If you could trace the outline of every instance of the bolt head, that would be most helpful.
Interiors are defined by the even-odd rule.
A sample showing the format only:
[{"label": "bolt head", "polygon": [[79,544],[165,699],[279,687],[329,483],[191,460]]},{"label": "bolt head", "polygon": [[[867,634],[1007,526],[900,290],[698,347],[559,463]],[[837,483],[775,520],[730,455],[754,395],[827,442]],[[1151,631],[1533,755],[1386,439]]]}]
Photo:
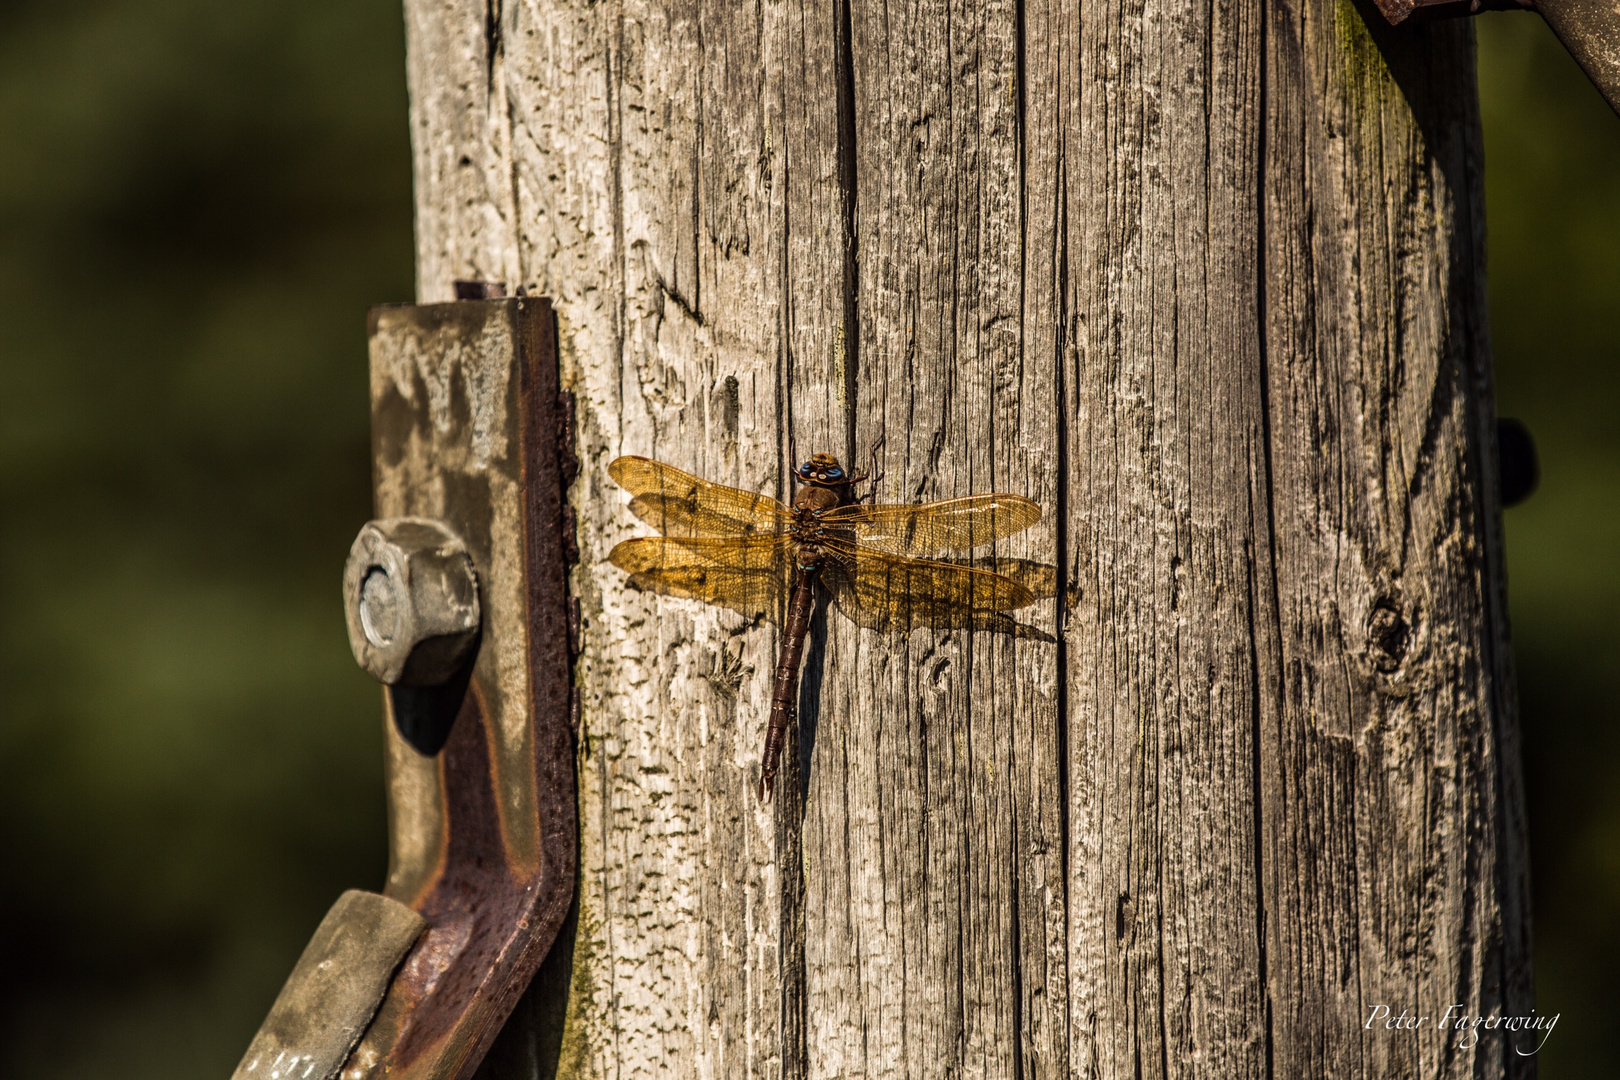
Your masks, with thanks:
[{"label": "bolt head", "polygon": [[350,551],[342,582],[350,643],[358,664],[379,681],[390,685],[437,686],[447,682],[467,660],[478,644],[481,616],[476,573],[465,543],[443,523],[429,518],[405,517],[368,522],[360,531]]}]

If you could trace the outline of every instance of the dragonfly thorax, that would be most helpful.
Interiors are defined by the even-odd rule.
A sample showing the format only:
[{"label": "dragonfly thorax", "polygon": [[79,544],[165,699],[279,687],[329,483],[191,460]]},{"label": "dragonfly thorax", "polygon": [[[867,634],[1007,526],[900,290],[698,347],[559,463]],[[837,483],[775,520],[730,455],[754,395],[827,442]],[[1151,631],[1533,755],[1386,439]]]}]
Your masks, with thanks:
[{"label": "dragonfly thorax", "polygon": [[848,489],[847,484],[836,487],[816,485],[812,484],[804,487],[796,495],[792,505],[795,527],[809,526],[819,521],[821,515],[828,511],[844,504],[847,500],[843,495]]},{"label": "dragonfly thorax", "polygon": [[791,532],[798,546],[797,561],[800,568],[811,569],[820,565],[824,554],[822,545],[829,532],[829,525],[823,520],[823,515],[833,509],[846,504],[849,486],[845,484],[834,486],[811,483],[800,490],[793,501]]}]

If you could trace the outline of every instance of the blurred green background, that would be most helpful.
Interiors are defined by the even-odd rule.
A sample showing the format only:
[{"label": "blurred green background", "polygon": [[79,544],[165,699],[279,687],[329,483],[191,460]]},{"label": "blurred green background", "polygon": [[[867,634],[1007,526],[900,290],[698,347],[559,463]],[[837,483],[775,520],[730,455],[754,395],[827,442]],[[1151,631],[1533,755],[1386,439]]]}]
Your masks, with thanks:
[{"label": "blurred green background", "polygon": [[1620,1059],[1611,1037],[1620,1018],[1620,567],[1620,144],[1620,122],[1536,15],[1500,12],[1478,18],[1481,101],[1486,134],[1489,288],[1500,414],[1523,419],[1536,440],[1541,464],[1541,487],[1528,501],[1505,512],[1511,617],[1518,674],[1531,837],[1538,1010],[1563,1015],[1540,1056],[1543,1080],[1620,1075]]},{"label": "blurred green background", "polygon": [[353,534],[370,513],[365,307],[413,296],[410,175],[400,8],[396,0],[88,0],[72,4],[0,0],[0,868],[0,1077],[192,1079],[227,1077],[317,920],[345,886],[380,887],[386,858],[378,691],[349,656],[336,581]]},{"label": "blurred green background", "polygon": [[[318,918],[343,887],[381,884],[384,836],[378,694],[348,656],[336,582],[348,542],[369,511],[363,314],[369,304],[412,296],[411,216],[401,17],[397,0],[132,0],[73,4],[0,0],[0,866],[0,1075],[17,1079],[226,1077]],[[1533,843],[1539,1008],[1564,1015],[1541,1057],[1544,1078],[1614,1075],[1608,1026],[1620,1012],[1620,650],[1620,336],[1620,124],[1535,16],[1503,13],[1478,19],[1487,145],[1492,309],[1502,414],[1522,417],[1539,441],[1541,491],[1507,515],[1512,613],[1520,676]]]}]

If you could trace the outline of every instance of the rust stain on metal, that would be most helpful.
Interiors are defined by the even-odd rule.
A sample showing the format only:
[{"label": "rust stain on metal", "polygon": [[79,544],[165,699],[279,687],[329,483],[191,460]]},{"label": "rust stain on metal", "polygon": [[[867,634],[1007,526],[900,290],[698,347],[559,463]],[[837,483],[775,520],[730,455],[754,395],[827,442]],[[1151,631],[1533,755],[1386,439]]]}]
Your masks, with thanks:
[{"label": "rust stain on metal", "polygon": [[390,716],[387,723],[390,844],[388,895],[407,904],[430,926],[402,965],[373,1021],[341,1072],[342,1077],[470,1077],[559,932],[573,895],[577,846],[569,605],[564,550],[566,476],[577,468],[558,374],[553,313],[546,300],[516,298],[374,310],[371,321],[374,480],[378,517],[422,516],[446,521],[464,538],[476,564],[485,619],[471,683],[441,753],[427,758],[403,741]]}]

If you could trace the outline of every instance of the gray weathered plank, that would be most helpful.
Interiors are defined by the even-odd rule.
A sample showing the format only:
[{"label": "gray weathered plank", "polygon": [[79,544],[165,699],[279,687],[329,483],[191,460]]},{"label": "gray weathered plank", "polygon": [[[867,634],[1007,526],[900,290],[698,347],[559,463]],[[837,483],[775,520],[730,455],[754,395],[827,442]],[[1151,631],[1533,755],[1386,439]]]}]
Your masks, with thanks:
[{"label": "gray weathered plank", "polygon": [[1275,643],[1262,661],[1269,689],[1261,704],[1269,959],[1274,973],[1276,1068],[1286,1075],[1530,1075],[1534,1065],[1498,1036],[1468,1047],[1432,1026],[1401,1039],[1362,1026],[1374,1004],[1439,1016],[1450,1003],[1520,1015],[1530,1007],[1524,843],[1502,598],[1494,468],[1488,453],[1494,424],[1483,291],[1481,160],[1470,26],[1459,22],[1393,30],[1349,5],[1279,3],[1271,15],[1267,53],[1266,338],[1271,456]]},{"label": "gray weathered plank", "polygon": [[[1012,736],[1016,729],[1049,731],[1055,719],[1056,647],[977,634],[917,630],[903,638],[884,637],[831,618],[804,827],[807,910],[822,914],[819,931],[808,934],[810,1056],[825,1076],[1015,1075],[1023,1049],[1020,1026],[1053,1027],[1045,995],[1033,997],[1039,1016],[1027,1017],[1023,949],[1043,959],[1061,939],[1061,917],[1031,924],[1052,937],[1020,935],[1019,902],[1041,911],[1042,887],[1061,881],[1061,844],[1037,845],[1026,823],[1034,809],[1057,805],[1060,759]],[[892,6],[850,5],[850,72],[859,348],[852,379],[857,453],[882,439],[885,500],[914,501],[996,489],[1025,493],[1050,507],[1056,479],[1051,353],[1021,348],[1020,155],[1017,19],[1014,5],[923,1]],[[1052,521],[997,548],[998,555],[1053,560],[1055,529]],[[1034,616],[1050,630],[1054,611]]]},{"label": "gray weathered plank", "polygon": [[1076,986],[1073,1069],[1108,1076],[1266,1076],[1266,977],[1261,949],[1253,783],[1256,607],[1253,593],[1256,489],[1263,484],[1265,458],[1257,328],[1260,7],[1252,3],[1177,4],[1148,0],[1113,0],[1081,9],[1078,119],[1068,183],[1077,187],[1077,204],[1066,224],[1075,300],[1074,413],[1068,441],[1067,560],[1080,594],[1067,639],[1068,734],[1076,845],[1070,864],[1071,938]]},{"label": "gray weathered plank", "polygon": [[[448,300],[454,278],[496,279],[555,299],[567,377],[580,395],[580,565],[573,584],[586,609],[580,913],[570,985],[566,1032],[536,1033],[559,1009],[523,1008],[490,1075],[872,1076],[1505,1075],[1518,1067],[1500,1043],[1468,1054],[1361,1031],[1374,996],[1423,1007],[1454,991],[1478,1007],[1529,1005],[1522,814],[1488,453],[1491,403],[1478,256],[1478,144],[1466,29],[1430,27],[1372,40],[1349,0],[1162,0],[704,4],[697,0],[407,0],[417,181],[419,298]],[[751,802],[777,631],[693,603],[625,591],[605,552],[638,529],[604,470],[617,453],[647,453],[722,482],[789,495],[785,467],[821,449],[860,465],[881,433],[886,500],[1008,489],[1040,500],[1047,519],[994,554],[1056,562],[1064,590],[1032,616],[1058,643],[920,630],[896,641],[830,615],[814,624],[801,697],[805,745],[791,748],[776,804]],[[1376,655],[1399,627],[1373,609],[1389,598],[1410,632],[1399,659]]]}]

